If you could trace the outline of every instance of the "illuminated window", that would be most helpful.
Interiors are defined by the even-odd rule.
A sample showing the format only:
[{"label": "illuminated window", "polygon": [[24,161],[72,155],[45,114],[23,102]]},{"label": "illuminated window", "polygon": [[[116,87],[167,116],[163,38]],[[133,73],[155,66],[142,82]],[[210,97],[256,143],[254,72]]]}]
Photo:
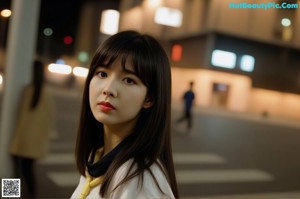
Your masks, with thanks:
[{"label": "illuminated window", "polygon": [[171,57],[173,61],[180,61],[182,57],[182,46],[178,44],[176,44],[172,46],[172,52]]},{"label": "illuminated window", "polygon": [[160,24],[175,27],[180,27],[182,23],[182,13],[180,10],[176,9],[169,8],[165,7],[161,7],[157,9],[155,13],[155,17],[154,21],[158,24]]},{"label": "illuminated window", "polygon": [[100,32],[108,35],[112,35],[118,32],[119,24],[119,20],[120,14],[118,11],[114,10],[105,10],[102,12],[100,28]]},{"label": "illuminated window", "polygon": [[236,54],[232,52],[225,51],[219,50],[214,50],[212,54],[211,63],[212,65],[225,68],[233,69],[235,67],[236,63]]},{"label": "illuminated window", "polygon": [[252,72],[254,70],[255,58],[253,56],[247,55],[243,55],[241,58],[241,64],[240,66],[241,70],[248,72]]}]

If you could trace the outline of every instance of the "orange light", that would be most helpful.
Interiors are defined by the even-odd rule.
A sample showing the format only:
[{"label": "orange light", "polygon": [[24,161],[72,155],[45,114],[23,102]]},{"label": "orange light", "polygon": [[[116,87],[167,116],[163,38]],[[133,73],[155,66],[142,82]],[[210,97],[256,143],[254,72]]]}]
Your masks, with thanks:
[{"label": "orange light", "polygon": [[183,50],[182,45],[176,44],[172,46],[172,53],[171,57],[173,61],[180,61],[182,58],[182,52]]}]

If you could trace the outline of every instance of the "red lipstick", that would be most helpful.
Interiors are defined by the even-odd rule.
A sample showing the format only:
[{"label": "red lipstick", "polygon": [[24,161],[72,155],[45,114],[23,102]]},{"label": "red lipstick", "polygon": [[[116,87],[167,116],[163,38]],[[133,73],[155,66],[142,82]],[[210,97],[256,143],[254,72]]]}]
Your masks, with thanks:
[{"label": "red lipstick", "polygon": [[101,111],[105,112],[109,112],[115,109],[115,107],[111,104],[108,102],[103,101],[97,104],[99,105]]}]

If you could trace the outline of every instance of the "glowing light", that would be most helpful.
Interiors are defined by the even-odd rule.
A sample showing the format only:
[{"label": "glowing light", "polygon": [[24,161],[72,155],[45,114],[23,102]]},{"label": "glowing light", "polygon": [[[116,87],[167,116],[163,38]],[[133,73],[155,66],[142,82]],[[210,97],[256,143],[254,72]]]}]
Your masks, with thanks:
[{"label": "glowing light", "polygon": [[57,59],[55,63],[57,64],[61,64],[65,65],[65,61],[62,59]]},{"label": "glowing light", "polygon": [[72,71],[72,67],[68,65],[61,64],[57,64],[51,63],[53,64],[49,64],[48,69],[50,72],[60,74],[66,75],[71,74]]},{"label": "glowing light", "polygon": [[120,13],[118,11],[114,10],[104,10],[102,13],[100,27],[100,32],[105,34],[112,35],[118,32],[119,24]]},{"label": "glowing light", "polygon": [[77,66],[73,68],[73,74],[76,76],[83,77],[87,77],[89,70],[86,68]]},{"label": "glowing light", "polygon": [[53,34],[53,30],[50,28],[45,28],[43,31],[44,35],[47,36],[51,36]]},{"label": "glowing light", "polygon": [[72,43],[73,42],[73,38],[70,36],[65,36],[64,39],[64,43],[68,45]]},{"label": "glowing light", "polygon": [[82,62],[87,62],[89,59],[89,54],[87,52],[83,51],[82,51],[78,53],[78,60]]},{"label": "glowing light", "polygon": [[1,11],[1,15],[2,17],[6,17],[6,18],[11,16],[12,13],[11,10],[7,9],[5,9]]},{"label": "glowing light", "polygon": [[225,68],[233,69],[235,67],[236,61],[236,54],[231,52],[219,50],[214,50],[212,54],[211,63],[212,65]]},{"label": "glowing light", "polygon": [[148,0],[147,2],[146,0],[148,8],[150,5],[150,7],[154,7],[158,6],[162,3],[161,0]]},{"label": "glowing light", "polygon": [[247,55],[243,55],[241,58],[241,66],[240,64],[241,70],[248,72],[252,72],[254,70],[255,58],[253,56]]},{"label": "glowing light", "polygon": [[291,26],[291,20],[287,18],[283,18],[281,21],[282,26],[287,27]]},{"label": "glowing light", "polygon": [[4,84],[3,83],[3,77],[1,73],[0,75],[0,85]]},{"label": "glowing light", "polygon": [[173,61],[180,61],[182,57],[182,46],[178,44],[176,44],[172,46],[172,53],[171,57]]},{"label": "glowing light", "polygon": [[180,10],[176,9],[169,8],[165,7],[161,7],[157,9],[155,13],[155,19],[154,19],[157,24],[160,24],[175,27],[180,27],[182,23],[182,13]]}]

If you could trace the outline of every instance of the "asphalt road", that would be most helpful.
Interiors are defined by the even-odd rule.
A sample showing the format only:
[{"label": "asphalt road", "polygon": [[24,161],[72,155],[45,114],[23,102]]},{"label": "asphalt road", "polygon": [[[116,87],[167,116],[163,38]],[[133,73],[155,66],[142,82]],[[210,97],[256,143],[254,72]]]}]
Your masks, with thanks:
[{"label": "asphalt road", "polygon": [[[173,147],[176,172],[179,188],[182,198],[204,199],[215,198],[246,198],[257,199],[286,198],[293,199],[300,198],[300,126],[297,122],[279,118],[264,118],[260,116],[233,113],[223,110],[218,110],[196,107],[193,112],[193,129],[187,133],[184,123],[180,124],[172,123]],[[55,88],[53,94],[56,105],[56,119],[51,144],[51,152],[47,158],[38,162],[36,170],[38,182],[39,198],[69,198],[78,182],[79,177],[74,164],[74,149],[81,102],[81,93],[75,90]],[[172,111],[172,121],[176,120],[181,114],[181,106],[174,103]]]}]

